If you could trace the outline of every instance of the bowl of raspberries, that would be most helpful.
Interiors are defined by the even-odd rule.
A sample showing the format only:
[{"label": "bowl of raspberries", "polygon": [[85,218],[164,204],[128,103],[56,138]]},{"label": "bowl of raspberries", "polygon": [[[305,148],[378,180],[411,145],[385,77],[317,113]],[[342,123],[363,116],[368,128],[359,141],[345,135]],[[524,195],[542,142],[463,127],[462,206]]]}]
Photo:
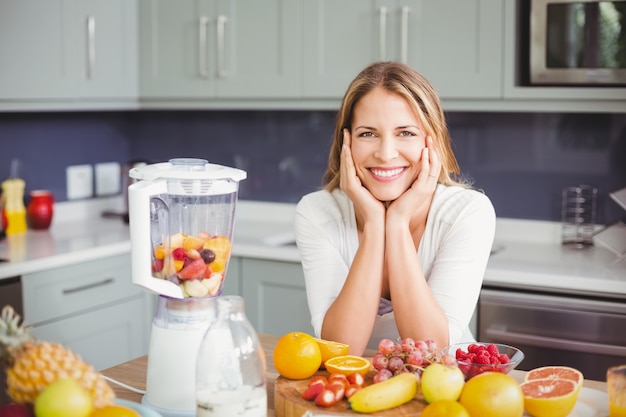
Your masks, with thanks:
[{"label": "bowl of raspberries", "polygon": [[486,372],[494,372],[507,373],[514,369],[521,363],[525,356],[521,350],[512,346],[504,344],[472,342],[449,345],[441,352],[442,356],[452,356],[465,376],[466,381],[479,374]]}]

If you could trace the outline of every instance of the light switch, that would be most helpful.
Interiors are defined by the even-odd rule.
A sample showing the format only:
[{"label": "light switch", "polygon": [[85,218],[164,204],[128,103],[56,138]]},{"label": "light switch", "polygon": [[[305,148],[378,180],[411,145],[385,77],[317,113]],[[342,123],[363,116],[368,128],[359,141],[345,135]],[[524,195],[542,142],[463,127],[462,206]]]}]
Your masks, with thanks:
[{"label": "light switch", "polygon": [[70,166],[66,168],[67,192],[67,199],[72,200],[84,198],[89,198],[93,196],[93,167],[90,165],[77,165],[75,166]]},{"label": "light switch", "polygon": [[120,164],[116,162],[109,162],[107,163],[100,163],[95,165],[95,188],[96,196],[112,195],[120,193],[121,187]]}]

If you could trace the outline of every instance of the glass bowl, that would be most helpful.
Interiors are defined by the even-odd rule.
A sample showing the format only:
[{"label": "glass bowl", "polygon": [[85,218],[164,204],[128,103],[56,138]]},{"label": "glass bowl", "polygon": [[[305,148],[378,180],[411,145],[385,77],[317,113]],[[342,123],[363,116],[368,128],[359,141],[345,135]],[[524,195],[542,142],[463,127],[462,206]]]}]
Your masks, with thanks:
[{"label": "glass bowl", "polygon": [[[486,372],[499,372],[507,374],[521,363],[525,356],[521,350],[515,347],[506,344],[490,343],[473,342],[471,343],[462,343],[450,345],[443,349],[441,355],[451,355],[456,361],[457,366],[459,367],[465,376],[466,381],[479,374]],[[509,358],[508,362],[503,363],[502,359],[492,360],[490,359],[496,355],[489,353],[489,363],[476,363],[477,358],[467,357],[460,352],[467,354],[473,352],[477,355],[481,355],[479,350],[495,350],[487,347],[492,344],[497,350],[497,355],[505,355]],[[480,362],[487,362],[485,359]]]}]

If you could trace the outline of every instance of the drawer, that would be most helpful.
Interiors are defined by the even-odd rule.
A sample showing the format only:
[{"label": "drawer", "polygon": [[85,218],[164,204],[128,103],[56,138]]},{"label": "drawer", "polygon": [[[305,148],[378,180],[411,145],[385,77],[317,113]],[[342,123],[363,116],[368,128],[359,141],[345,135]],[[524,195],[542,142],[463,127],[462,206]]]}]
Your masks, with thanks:
[{"label": "drawer", "polygon": [[105,369],[130,360],[148,353],[151,322],[147,313],[149,309],[149,294],[143,294],[114,304],[82,314],[36,326],[32,330],[32,334],[41,340],[60,343],[74,352],[97,370]]},{"label": "drawer", "polygon": [[141,294],[141,290],[132,284],[130,261],[130,254],[126,254],[92,261],[73,264],[68,266],[25,275],[22,277],[24,308],[24,319],[26,324],[30,325],[48,321],[80,312],[95,309],[106,304]]}]

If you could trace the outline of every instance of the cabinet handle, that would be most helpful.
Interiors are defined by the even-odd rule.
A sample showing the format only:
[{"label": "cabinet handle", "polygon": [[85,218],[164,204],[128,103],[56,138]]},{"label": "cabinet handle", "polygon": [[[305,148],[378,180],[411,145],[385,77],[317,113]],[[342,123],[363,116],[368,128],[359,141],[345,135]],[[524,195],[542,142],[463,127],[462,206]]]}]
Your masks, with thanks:
[{"label": "cabinet handle", "polygon": [[96,51],[95,38],[95,20],[94,16],[89,15],[86,20],[87,40],[87,74],[86,72],[87,79],[93,79],[95,70]]},{"label": "cabinet handle", "polygon": [[379,60],[383,62],[386,58],[386,35],[387,13],[387,8],[383,5],[379,10]]},{"label": "cabinet handle", "polygon": [[548,337],[532,335],[507,331],[503,331],[491,328],[485,330],[486,335],[493,340],[497,340],[503,343],[516,344],[545,348],[588,353],[611,356],[626,356],[626,347],[614,345],[602,344],[564,339],[560,339]]},{"label": "cabinet handle", "polygon": [[219,78],[228,78],[228,71],[224,68],[225,58],[225,26],[228,21],[227,17],[223,15],[219,15],[217,19],[217,74]]},{"label": "cabinet handle", "polygon": [[198,54],[199,58],[198,62],[199,68],[198,68],[200,77],[204,78],[208,78],[209,74],[208,72],[207,51],[207,28],[209,21],[208,17],[202,15],[199,19],[199,39]]},{"label": "cabinet handle", "polygon": [[103,286],[110,284],[114,282],[114,278],[108,278],[92,283],[77,287],[69,288],[62,291],[63,295],[67,295],[98,287]]},{"label": "cabinet handle", "polygon": [[408,64],[408,23],[409,25],[408,19],[410,10],[408,6],[403,6],[401,9],[401,52],[400,59],[402,63]]}]

